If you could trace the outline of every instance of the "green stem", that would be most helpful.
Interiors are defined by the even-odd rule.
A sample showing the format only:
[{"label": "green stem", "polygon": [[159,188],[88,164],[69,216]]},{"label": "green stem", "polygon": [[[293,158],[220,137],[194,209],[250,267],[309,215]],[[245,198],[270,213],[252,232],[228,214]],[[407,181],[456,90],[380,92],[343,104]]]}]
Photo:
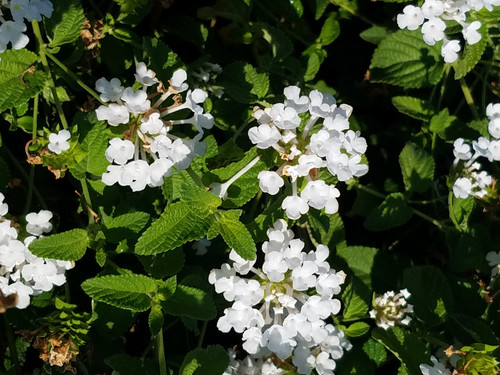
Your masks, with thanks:
[{"label": "green stem", "polygon": [[[25,205],[23,212],[25,215],[29,212],[31,205],[33,192],[34,180],[35,169],[35,165],[31,164],[30,167],[28,183],[28,188],[26,200]],[[34,98],[33,112],[32,135],[32,140],[36,138],[37,134],[37,122],[38,114],[39,98],[39,94],[37,93]]]},{"label": "green stem", "polygon": [[53,55],[47,51],[45,51],[46,55],[62,70],[69,76],[81,87],[86,91],[94,98],[100,102],[102,104],[106,104],[100,98],[99,94],[94,90],[87,85],[74,73],[65,65]]},{"label": "green stem", "polygon": [[455,226],[460,232],[461,230],[461,229],[459,224],[455,216],[453,208],[453,194],[451,191],[448,196],[448,200],[449,214],[450,218]]},{"label": "green stem", "polygon": [[165,353],[163,337],[163,329],[160,329],[160,332],[158,333],[156,337],[157,349],[158,359],[159,365],[160,375],[167,375],[167,366],[165,357]]},{"label": "green stem", "polygon": [[17,350],[15,343],[14,335],[13,335],[11,326],[8,322],[6,315],[8,315],[5,313],[1,314],[3,318],[5,327],[5,331],[7,336],[10,354],[11,359],[16,369],[16,374],[21,375],[22,375],[22,371],[19,360]]},{"label": "green stem", "polygon": [[199,175],[189,166],[186,170],[186,171],[197,185],[202,188],[205,189],[206,189],[206,187],[203,183]]},{"label": "green stem", "polygon": [[84,209],[86,209],[88,214],[89,220],[89,225],[95,224],[94,223],[94,217],[90,209],[91,209],[92,206],[90,194],[88,187],[87,182],[85,178],[84,178],[80,180],[79,180],[81,184],[84,201]]},{"label": "green stem", "polygon": [[[13,163],[19,171],[23,178],[28,184],[30,180],[30,178],[18,160],[11,152],[7,147],[3,147],[3,148]],[[38,200],[40,205],[43,209],[47,210],[47,206],[42,196],[36,186],[35,187],[33,183],[33,191]]]},{"label": "green stem", "polygon": [[44,44],[40,29],[39,24],[36,20],[32,20],[32,28],[37,41],[38,51],[44,70],[47,75],[47,81],[51,90],[56,108],[62,125],[64,129],[68,129],[68,123],[64,114],[61,103],[58,96],[54,80],[53,79],[48,62]]},{"label": "green stem", "polygon": [[[410,207],[410,208],[414,214],[433,224],[440,229],[443,229],[443,224],[437,220],[412,207]],[[372,195],[385,200],[386,198],[385,194],[380,193],[375,190],[365,186],[358,183],[354,183],[353,186],[358,189],[366,192]]]},{"label": "green stem", "polygon": [[[468,86],[463,77],[459,79],[460,86],[464,95],[464,97],[470,109],[475,120],[479,120],[480,118],[479,114],[475,105],[474,102],[472,95]],[[453,65],[455,72],[458,70],[458,64],[456,61]]]},{"label": "green stem", "polygon": [[208,323],[208,321],[203,321],[203,322],[200,334],[197,345],[197,348],[201,348],[203,343],[204,338],[206,331]]}]

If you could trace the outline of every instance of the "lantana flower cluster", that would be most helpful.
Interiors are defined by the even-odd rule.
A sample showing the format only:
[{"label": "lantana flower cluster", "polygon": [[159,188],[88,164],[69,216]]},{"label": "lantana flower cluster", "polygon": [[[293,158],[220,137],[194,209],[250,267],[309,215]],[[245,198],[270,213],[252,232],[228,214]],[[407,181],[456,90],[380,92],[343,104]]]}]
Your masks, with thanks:
[{"label": "lantana flower cluster", "polygon": [[285,371],[276,366],[272,361],[271,358],[264,359],[262,358],[255,359],[247,355],[243,360],[238,360],[236,357],[236,353],[234,350],[230,349],[228,353],[230,360],[229,366],[222,375],[284,375]]},{"label": "lantana flower cluster", "polygon": [[[104,78],[97,80],[96,87],[102,101],[109,102],[109,105],[102,105],[96,109],[97,119],[107,121],[110,126],[129,124],[129,128],[125,133],[125,139],[118,137],[111,139],[105,154],[109,162],[113,163],[102,176],[102,181],[107,185],[118,184],[122,186],[130,186],[134,192],[142,190],[147,186],[162,186],[163,178],[172,175],[174,166],[179,170],[188,168],[196,154],[203,155],[207,145],[201,140],[205,130],[213,127],[214,119],[210,114],[206,113],[201,105],[208,96],[202,89],[188,90],[186,71],[181,69],[175,71],[167,87],[156,78],[156,74],[142,62],[137,64],[135,76],[136,83],[143,87],[135,91],[132,87],[123,87],[119,79],[114,78],[109,81]],[[192,111],[192,117],[180,119],[166,119],[183,110]],[[172,133],[172,128],[185,125],[179,133],[184,134],[197,133],[191,138],[185,139]],[[156,91],[148,95],[148,89],[156,85]],[[185,99],[179,94],[187,91]],[[158,97],[152,104],[151,99]]]},{"label": "lantana flower cluster", "polygon": [[421,30],[425,43],[429,45],[434,45],[439,41],[443,41],[441,52],[445,62],[452,63],[458,59],[458,53],[462,50],[460,40],[456,39],[448,39],[446,35],[447,21],[454,21],[462,27],[462,34],[464,39],[468,45],[472,45],[480,41],[482,37],[479,31],[481,25],[481,21],[466,22],[468,17],[468,13],[472,11],[478,11],[485,8],[491,11],[493,6],[500,5],[500,0],[425,0],[421,6],[408,5],[403,9],[403,13],[397,16],[397,20],[398,26],[402,29],[417,30],[421,25]]},{"label": "lantana flower cluster", "polygon": [[24,309],[31,303],[29,298],[51,290],[54,285],[61,286],[66,282],[65,271],[75,266],[72,262],[41,258],[34,255],[28,249],[29,244],[46,233],[52,231],[52,225],[49,221],[52,217],[52,213],[46,210],[30,213],[26,216],[27,223],[26,230],[30,235],[22,241],[18,238],[18,231],[5,216],[8,212],[8,206],[4,201],[4,196],[0,192],[0,290],[5,295],[17,294],[17,308]]},{"label": "lantana flower cluster", "polygon": [[[30,22],[34,20],[39,21],[43,20],[41,16],[50,17],[53,11],[53,6],[50,0],[14,0],[6,1],[4,0],[0,2],[0,53],[4,52],[10,43],[12,49],[18,50],[24,48],[29,42],[29,37],[25,34],[27,27],[24,20]],[[12,20],[6,20],[3,16],[2,7],[9,8]]]},{"label": "lantana flower cluster", "polygon": [[[324,209],[326,213],[332,214],[338,211],[337,199],[341,194],[334,184],[328,184],[318,177],[320,169],[325,168],[340,181],[346,181],[354,177],[360,177],[368,172],[368,166],[362,162],[362,157],[367,148],[366,140],[360,136],[360,132],[349,129],[349,118],[352,112],[352,107],[346,104],[337,105],[335,99],[332,95],[314,90],[307,96],[300,96],[300,89],[294,85],[284,88],[285,102],[276,104],[269,108],[255,110],[253,114],[259,125],[249,129],[248,135],[252,143],[261,149],[273,148],[278,151],[284,163],[275,171],[263,171],[258,174],[260,189],[275,196],[285,184],[284,176],[290,177],[292,186],[292,195],[285,198],[282,207],[290,219],[296,219],[308,212],[309,208]],[[307,183],[298,195],[298,178],[305,178]],[[301,117],[309,119],[300,133],[299,129],[302,121]]]},{"label": "lantana flower cluster", "polygon": [[396,325],[397,324],[408,325],[412,319],[408,314],[413,312],[413,306],[407,303],[407,299],[411,296],[407,289],[403,289],[396,294],[394,291],[388,291],[381,296],[377,296],[374,300],[373,305],[373,309],[369,312],[370,318],[375,319],[376,325],[384,329],[387,329]]},{"label": "lantana flower cluster", "polygon": [[456,179],[453,186],[453,192],[456,198],[466,198],[471,195],[482,199],[487,193],[487,187],[492,184],[493,180],[492,176],[487,172],[481,169],[481,164],[476,160],[480,157],[486,158],[491,162],[500,160],[500,103],[490,103],[486,109],[486,114],[489,120],[488,131],[492,138],[488,139],[484,137],[480,137],[476,140],[472,142],[472,146],[462,138],[458,138],[454,143],[454,152],[455,160],[453,164],[455,168],[461,168],[459,173],[462,177]]},{"label": "lantana flower cluster", "polygon": [[[232,306],[224,310],[224,315],[218,319],[217,327],[223,332],[228,332],[232,329],[243,334],[243,349],[253,358],[260,358],[273,353],[282,360],[291,359],[299,374],[310,374],[313,368],[320,375],[332,375],[336,365],[335,360],[342,357],[344,350],[350,350],[351,344],[344,337],[344,332],[327,322],[330,317],[338,313],[341,307],[340,301],[334,297],[339,294],[346,275],[341,271],[337,272],[328,264],[329,248],[319,244],[315,251],[303,252],[304,242],[294,238],[293,231],[289,230],[285,221],[280,219],[267,231],[268,239],[261,247],[265,257],[261,269],[254,268],[255,261],[245,261],[233,249],[229,256],[233,264],[224,263],[220,269],[211,270],[208,281],[213,284],[217,293],[222,293],[227,301],[232,302]],[[253,278],[241,277],[251,273],[255,274]]]}]

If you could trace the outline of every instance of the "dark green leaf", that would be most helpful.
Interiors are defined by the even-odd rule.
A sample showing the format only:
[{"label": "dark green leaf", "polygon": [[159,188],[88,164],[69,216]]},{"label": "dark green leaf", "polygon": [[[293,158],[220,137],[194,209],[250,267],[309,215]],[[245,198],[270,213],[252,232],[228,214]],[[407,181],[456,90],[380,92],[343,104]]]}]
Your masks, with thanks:
[{"label": "dark green leaf", "polygon": [[222,375],[229,365],[229,359],[226,350],[217,344],[216,346],[209,346],[205,349],[196,349],[188,353],[181,366],[179,373],[181,375]]},{"label": "dark green leaf", "polygon": [[380,231],[403,225],[412,217],[413,213],[412,208],[408,206],[402,193],[392,193],[386,197],[386,199],[374,210],[372,210],[365,220],[365,227],[370,230],[375,231]]},{"label": "dark green leaf", "polygon": [[75,261],[83,257],[87,249],[87,232],[82,229],[74,229],[72,230],[52,235],[35,240],[29,246],[29,250],[35,255],[39,257],[46,258],[70,261]]},{"label": "dark green leaf", "polygon": [[434,176],[435,165],[433,157],[422,148],[413,143],[409,142],[404,147],[399,157],[400,165],[406,190],[418,192],[423,192],[427,190],[433,182]]},{"label": "dark green leaf", "polygon": [[64,1],[56,1],[53,3],[54,9],[50,18],[45,19],[46,28],[51,40],[49,44],[50,47],[55,47],[74,42],[80,37],[80,33],[82,29],[85,18],[80,0],[66,0]]}]

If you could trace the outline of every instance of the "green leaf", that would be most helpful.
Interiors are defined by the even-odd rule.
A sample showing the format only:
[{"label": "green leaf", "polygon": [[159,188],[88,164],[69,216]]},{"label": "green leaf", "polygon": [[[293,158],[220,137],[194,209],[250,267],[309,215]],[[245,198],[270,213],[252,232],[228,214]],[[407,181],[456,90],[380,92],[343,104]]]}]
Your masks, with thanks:
[{"label": "green leaf", "polygon": [[87,232],[82,229],[74,229],[72,230],[52,235],[35,240],[29,246],[29,250],[35,255],[42,258],[46,258],[69,261],[75,261],[83,257],[87,249]]},{"label": "green leaf", "polygon": [[184,266],[185,258],[184,253],[181,247],[171,250],[164,253],[160,253],[155,255],[149,256],[140,256],[139,258],[143,265],[145,269],[151,277],[158,279],[177,274]]},{"label": "green leaf", "polygon": [[144,311],[150,308],[152,303],[151,294],[157,291],[157,285],[155,280],[143,275],[133,274],[127,274],[123,275],[108,275],[86,280],[82,284],[82,289],[94,300],[106,303],[119,308],[135,311]]},{"label": "green leaf", "polygon": [[403,193],[391,193],[378,207],[370,212],[365,221],[365,226],[368,230],[375,231],[380,231],[399,226],[404,224],[413,216],[413,209],[407,205]]},{"label": "green leaf", "polygon": [[374,268],[374,264],[375,258],[379,252],[377,248],[358,246],[345,246],[337,249],[337,255],[345,260],[349,267],[360,280],[370,288],[372,283],[372,272]]},{"label": "green leaf", "polygon": [[453,308],[454,302],[452,294],[447,280],[442,271],[435,267],[431,266],[415,266],[411,268],[405,269],[403,275],[404,283],[411,295],[410,300],[412,305],[414,305],[414,314],[425,322],[426,326],[431,327],[435,326],[446,321],[450,312]]},{"label": "green leaf", "polygon": [[341,299],[344,303],[343,318],[344,322],[366,318],[370,307],[371,299],[371,292],[361,280],[355,276],[350,276],[347,285],[341,295]]},{"label": "green leaf", "polygon": [[318,210],[309,210],[307,215],[308,229],[311,234],[311,239],[315,241],[318,244],[323,244],[329,247],[335,247],[345,243],[345,236],[344,225],[341,217],[338,213],[332,214],[326,214]]},{"label": "green leaf", "polygon": [[486,48],[488,39],[487,27],[483,22],[478,30],[481,35],[481,40],[476,43],[472,45],[466,43],[463,55],[463,57],[458,60],[458,65],[456,69],[454,78],[457,79],[463,78],[466,75],[473,69],[480,60]]},{"label": "green leaf", "polygon": [[168,206],[160,218],[153,223],[141,236],[136,244],[135,251],[137,255],[152,255],[168,251],[176,248],[189,241],[198,240],[204,236],[210,227],[212,222],[211,211],[200,210],[198,206],[193,206],[186,202],[182,201]]},{"label": "green leaf", "polygon": [[316,49],[304,55],[307,56],[307,66],[306,71],[304,74],[304,81],[310,81],[314,79],[326,57],[326,52],[322,49]]},{"label": "green leaf", "polygon": [[105,152],[109,145],[108,142],[107,127],[105,123],[96,119],[94,115],[93,117],[82,115],[86,117],[75,119],[80,131],[79,145],[82,151],[82,152],[74,156],[79,167],[85,171],[100,177],[104,173],[107,171],[107,166],[111,163],[106,159]]},{"label": "green leaf", "polygon": [[387,352],[384,346],[380,342],[370,339],[363,344],[363,350],[371,360],[375,362],[377,366],[379,366],[384,363],[387,359]]},{"label": "green leaf", "polygon": [[394,96],[392,100],[393,105],[402,113],[416,119],[424,121],[429,121],[435,112],[429,102],[421,99],[407,96]]},{"label": "green leaf", "polygon": [[217,313],[216,308],[211,296],[206,292],[201,289],[184,285],[178,285],[174,294],[174,295],[162,303],[163,312],[176,316],[184,316],[199,320],[207,321],[215,318]]},{"label": "green leaf", "polygon": [[157,75],[157,76],[161,81],[166,83],[172,76],[175,70],[184,67],[177,54],[172,51],[167,45],[160,40],[155,38],[149,38],[145,37],[143,42],[144,52],[149,59],[148,68],[152,69]]},{"label": "green leaf", "polygon": [[113,217],[102,215],[105,227],[102,228],[107,240],[114,243],[118,243],[124,239],[129,238],[133,236],[144,228],[147,223],[148,223],[150,215],[144,212],[138,211],[134,212],[130,212],[119,215]]},{"label": "green leaf", "polygon": [[49,47],[55,47],[76,41],[80,36],[80,32],[83,27],[83,25],[85,18],[80,0],[66,0],[64,1],[56,1],[53,3],[54,9],[51,17],[45,19],[45,26],[50,39]]},{"label": "green leaf", "polygon": [[379,26],[373,26],[368,29],[360,33],[360,37],[364,40],[370,43],[377,44],[378,44],[384,39],[388,36],[388,31],[385,27]]},{"label": "green leaf", "polygon": [[42,90],[45,84],[46,76],[44,72],[36,70],[30,72],[28,69],[33,68],[38,59],[37,55],[25,49],[15,50],[10,49],[0,54],[0,88],[0,112],[6,111],[5,109],[18,106],[26,102]]},{"label": "green leaf", "polygon": [[243,259],[252,260],[256,258],[256,248],[255,243],[250,233],[243,223],[239,219],[243,210],[230,210],[228,211],[219,211],[219,215],[217,215],[218,228],[221,235],[230,248],[234,249]]},{"label": "green leaf", "polygon": [[446,135],[447,131],[450,127],[457,119],[455,116],[450,115],[448,110],[449,109],[445,108],[431,118],[429,128],[433,132],[438,133],[439,137],[446,140],[448,136]]},{"label": "green leaf", "polygon": [[416,335],[408,332],[397,326],[386,330],[378,328],[373,331],[373,338],[381,343],[399,359],[404,369],[408,375],[421,375],[422,373],[419,367],[422,362],[422,358],[428,358],[430,354],[424,343],[422,343]]},{"label": "green leaf", "polygon": [[121,7],[120,12],[121,13],[135,13],[139,10],[137,9],[145,6],[148,2],[148,0],[113,0]]},{"label": "green leaf", "polygon": [[318,38],[318,42],[325,46],[331,44],[340,34],[340,25],[336,18],[336,13],[332,12],[325,21],[321,30],[320,34]]},{"label": "green leaf", "polygon": [[220,77],[220,83],[224,88],[224,92],[229,96],[238,102],[246,104],[255,102],[265,97],[269,89],[269,79],[265,73],[258,73],[256,69],[250,64],[242,62],[234,62],[226,67]]},{"label": "green leaf", "polygon": [[441,48],[441,43],[431,46],[427,45],[423,40],[420,30],[408,31],[410,30],[398,30],[383,40],[374,52],[370,67],[371,82],[382,82],[401,86],[405,88],[418,88],[433,85],[439,82],[443,74],[443,68],[444,66],[440,52]]},{"label": "green leaf", "polygon": [[222,375],[229,365],[229,359],[226,350],[217,344],[216,346],[209,346],[205,349],[196,349],[188,353],[181,366],[179,373],[181,375]]},{"label": "green leaf", "polygon": [[408,142],[405,146],[400,154],[399,159],[405,187],[407,191],[424,192],[431,186],[434,176],[435,165],[433,157],[422,148],[415,144],[410,142]]},{"label": "green leaf", "polygon": [[164,318],[162,310],[161,305],[153,305],[150,311],[148,319],[148,323],[152,336],[155,336],[160,332],[164,322]]},{"label": "green leaf", "polygon": [[261,35],[264,40],[270,45],[273,57],[278,60],[280,60],[290,55],[293,51],[293,46],[290,40],[286,34],[282,31],[278,29],[263,22],[257,22],[251,24],[251,29],[255,32]]},{"label": "green leaf", "polygon": [[329,0],[315,0],[315,20],[319,20],[322,16],[324,13],[330,2]]},{"label": "green leaf", "polygon": [[357,337],[361,336],[365,334],[369,331],[370,327],[367,323],[363,322],[355,322],[349,326],[345,332],[348,337]]}]

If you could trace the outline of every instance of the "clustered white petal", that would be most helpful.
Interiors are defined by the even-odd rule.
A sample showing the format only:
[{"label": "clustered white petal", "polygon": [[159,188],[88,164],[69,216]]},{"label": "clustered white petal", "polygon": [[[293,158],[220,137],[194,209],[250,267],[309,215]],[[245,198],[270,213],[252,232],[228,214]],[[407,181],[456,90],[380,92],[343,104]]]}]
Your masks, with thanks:
[{"label": "clustered white petal", "polygon": [[[217,327],[223,332],[229,332],[232,328],[243,336],[243,348],[253,358],[261,358],[272,353],[283,360],[291,359],[300,374],[310,374],[313,368],[319,374],[332,375],[335,368],[335,360],[340,359],[344,351],[351,349],[351,344],[344,337],[344,332],[325,321],[340,311],[340,301],[333,297],[340,292],[346,276],[344,272],[331,269],[327,260],[330,249],[320,244],[315,251],[303,252],[304,244],[300,239],[295,239],[292,231],[288,229],[285,221],[280,219],[267,231],[268,239],[262,246],[265,257],[262,267],[257,270],[254,266],[256,261],[246,261],[232,250],[230,256],[233,264],[224,263],[221,268],[212,270],[209,276],[209,282],[214,285],[216,291],[233,304],[224,310],[224,315],[217,321]],[[227,374],[248,374],[240,368],[256,366],[249,358],[245,365],[232,361]],[[242,278],[248,274],[253,274],[254,278]],[[282,374],[274,370],[270,374]],[[262,362],[257,361],[261,367]]]},{"label": "clustered white petal", "polygon": [[[361,162],[362,156],[367,150],[366,140],[359,133],[349,129],[349,117],[353,109],[345,104],[337,105],[334,97],[314,90],[308,96],[300,95],[300,89],[294,85],[284,88],[285,102],[274,104],[271,108],[261,109],[256,107],[253,114],[259,125],[249,129],[248,134],[250,141],[261,149],[274,148],[285,162],[275,171],[263,171],[258,174],[260,189],[275,196],[285,184],[285,176],[290,178],[292,186],[292,194],[283,200],[282,207],[290,219],[298,219],[312,207],[316,209],[324,209],[329,215],[338,211],[337,199],[341,194],[334,185],[328,185],[318,178],[319,169],[325,168],[340,181],[346,181],[354,177],[359,177],[367,173],[369,167]],[[302,132],[297,132],[302,120],[300,115],[309,119]],[[304,179],[306,183],[299,196],[298,181]]]},{"label": "clustered white petal", "polygon": [[407,289],[403,289],[396,294],[393,290],[385,293],[381,296],[376,297],[373,304],[373,308],[369,313],[371,318],[375,319],[377,325],[382,328],[386,329],[397,324],[409,325],[411,319],[407,314],[413,312],[413,306],[407,303],[407,299],[411,296]]},{"label": "clustered white petal", "polygon": [[49,17],[52,15],[53,7],[52,3],[48,0],[13,0],[9,1],[2,1],[2,5],[8,7],[10,10],[13,20],[5,20],[0,11],[0,53],[4,52],[7,49],[9,42],[14,50],[25,48],[29,41],[29,37],[23,33],[26,32],[27,28],[24,22],[24,19],[29,22],[34,20],[39,21],[43,20],[41,16]]},{"label": "clustered white petal", "polygon": [[446,368],[443,364],[438,361],[436,357],[432,356],[431,355],[431,359],[433,366],[432,366],[425,364],[420,364],[420,369],[423,375],[451,375],[451,371]]},{"label": "clustered white petal", "polygon": [[44,209],[37,213],[29,213],[26,217],[27,222],[26,231],[33,235],[20,242],[18,238],[18,232],[4,216],[8,213],[8,207],[4,200],[4,196],[0,192],[0,291],[5,295],[17,294],[16,308],[23,309],[29,306],[31,296],[35,296],[52,289],[54,285],[60,286],[66,282],[65,271],[75,266],[72,262],[41,258],[34,255],[28,249],[29,244],[38,238],[43,234],[52,231],[52,225],[49,221],[52,217],[52,213]]},{"label": "clustered white petal", "polygon": [[489,120],[488,131],[491,136],[491,140],[481,136],[471,144],[467,142],[462,138],[458,138],[454,143],[454,157],[455,155],[454,167],[459,169],[460,176],[455,181],[452,189],[455,197],[460,198],[465,198],[472,196],[483,198],[487,193],[487,187],[491,185],[493,181],[492,176],[485,171],[481,170],[481,164],[476,160],[481,157],[487,158],[490,162],[495,161],[500,161],[500,103],[490,103],[486,109],[486,114]]},{"label": "clustered white petal", "polygon": [[446,29],[446,25],[445,21],[454,21],[462,27],[462,35],[467,44],[472,45],[478,43],[482,37],[479,31],[482,23],[478,21],[466,22],[469,11],[478,11],[484,8],[491,11],[493,6],[500,6],[500,0],[463,0],[459,1],[451,0],[425,0],[421,6],[407,5],[397,17],[398,26],[402,29],[415,30],[421,26],[421,30],[424,42],[430,45],[434,45],[439,41],[443,41],[441,52],[445,62],[452,63],[458,59],[458,53],[461,50],[460,41],[455,39],[448,39],[445,33]]},{"label": "clustered white petal", "polygon": [[247,355],[243,360],[237,360],[235,350],[229,349],[228,352],[230,360],[229,366],[222,375],[284,375],[285,371],[279,368],[272,362],[271,357],[266,360],[261,358],[255,359]]},{"label": "clustered white petal", "polygon": [[[117,78],[113,78],[109,81],[104,78],[97,79],[95,87],[100,94],[101,100],[110,104],[102,105],[96,109],[97,119],[106,121],[112,126],[123,124],[131,124],[126,139],[113,137],[105,154],[109,162],[115,163],[107,167],[107,172],[102,175],[102,181],[107,185],[118,184],[122,186],[130,186],[133,191],[143,190],[147,186],[155,187],[163,185],[163,178],[172,175],[174,166],[179,170],[188,168],[195,156],[204,154],[206,146],[201,140],[205,130],[213,127],[214,119],[210,114],[204,113],[204,109],[200,106],[208,96],[202,89],[188,90],[184,100],[180,94],[188,89],[186,71],[180,69],[174,72],[167,89],[162,84],[157,86],[158,99],[152,105],[150,98],[156,96],[146,93],[149,88],[160,83],[154,71],[148,69],[144,61],[137,64],[135,76],[137,82],[142,85],[142,89],[135,90],[131,87],[123,87]],[[194,127],[198,133],[193,139],[184,139],[171,134],[172,127],[186,124]],[[193,113],[192,117],[185,119],[167,120],[166,116],[182,110],[187,110]]]}]

